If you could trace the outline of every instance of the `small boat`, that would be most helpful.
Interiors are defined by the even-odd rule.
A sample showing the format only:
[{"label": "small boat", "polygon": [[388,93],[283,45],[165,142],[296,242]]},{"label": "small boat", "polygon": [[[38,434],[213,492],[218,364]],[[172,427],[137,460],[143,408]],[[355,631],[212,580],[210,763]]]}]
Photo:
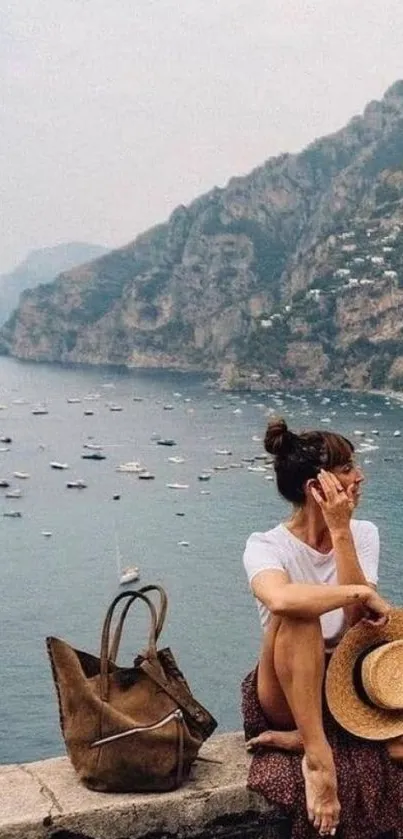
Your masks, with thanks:
[{"label": "small boat", "polygon": [[213,406],[212,406],[214,410],[219,410],[223,409],[223,405],[219,404],[213,404]]},{"label": "small boat", "polygon": [[211,495],[210,490],[200,490],[200,495]]},{"label": "small boat", "polygon": [[171,489],[180,490],[188,489],[190,484],[186,484],[174,482],[175,483],[168,483],[167,482],[166,487]]},{"label": "small boat", "polygon": [[68,481],[66,484],[66,488],[72,488],[83,489],[87,487],[87,485],[83,480],[79,479],[79,480],[72,481]]},{"label": "small boat", "polygon": [[44,415],[48,414],[48,410],[46,407],[42,406],[37,406],[33,408],[31,412],[34,415]]},{"label": "small boat", "polygon": [[52,536],[52,532],[50,531],[41,531],[41,535],[48,538]]},{"label": "small boat", "polygon": [[102,448],[101,444],[86,443],[84,445],[83,443],[83,448],[85,448],[91,450],[101,450]]},{"label": "small boat", "polygon": [[132,462],[127,462],[116,467],[116,472],[127,473],[134,473],[138,474],[142,472],[146,471],[144,466],[142,466],[139,462],[136,461]]},{"label": "small boat", "polygon": [[8,444],[12,443],[12,438],[9,436],[0,436],[0,442],[3,443]]},{"label": "small boat", "polygon": [[211,474],[203,473],[202,473],[198,475],[198,480],[201,481],[209,481],[211,478]]},{"label": "small boat", "polygon": [[84,416],[92,416],[94,415],[94,411],[90,409],[85,409],[84,412]]},{"label": "small boat", "polygon": [[20,489],[16,489],[14,490],[10,490],[5,493],[5,498],[9,498],[15,499],[20,498],[22,494]]},{"label": "small boat", "polygon": [[177,456],[173,456],[168,458],[168,462],[177,464],[181,464],[185,462],[185,460],[183,457]]},{"label": "small boat", "polygon": [[145,480],[152,480],[155,478],[154,474],[153,474],[147,470],[144,471],[138,474],[138,479]]},{"label": "small boat", "polygon": [[140,575],[139,572],[139,568],[136,566],[129,566],[122,569],[122,559],[117,537],[116,534],[115,539],[116,560],[119,583],[119,585],[125,585],[129,584],[138,580]]},{"label": "small boat", "polygon": [[106,455],[105,455],[99,451],[93,451],[91,452],[82,454],[81,457],[83,459],[94,460],[98,461],[106,459]]},{"label": "small boat", "polygon": [[176,445],[176,442],[172,439],[166,438],[168,439],[160,439],[156,441],[157,445],[166,446],[172,446]]},{"label": "small boat", "polygon": [[167,404],[163,405],[163,410],[168,411],[169,411],[173,410],[174,406],[170,404]]},{"label": "small boat", "polygon": [[10,485],[9,481],[8,481],[5,479],[0,479],[0,488],[8,488]]},{"label": "small boat", "polygon": [[395,437],[399,437],[401,436],[401,432],[400,430],[396,430],[393,432],[393,436]]},{"label": "small boat", "polygon": [[84,398],[85,401],[95,401],[99,399],[100,398],[100,394],[98,393],[90,393],[84,396]]},{"label": "small boat", "polygon": [[11,449],[7,446],[3,446],[5,447],[0,447],[0,452],[6,452],[10,450]]},{"label": "small boat", "polygon": [[124,585],[129,584],[139,579],[139,575],[140,576],[138,567],[134,566],[130,566],[123,569],[121,574],[119,578],[119,585]]},{"label": "small boat", "polygon": [[30,474],[25,472],[15,471],[13,474],[15,478],[20,479],[26,479],[30,478]]},{"label": "small boat", "polygon": [[67,403],[72,404],[81,403],[81,398],[75,397],[67,397],[67,400],[66,398]]},{"label": "small boat", "polygon": [[22,513],[20,511],[10,510],[12,511],[7,511],[3,513],[4,518],[5,517],[16,518],[20,518],[22,517]]},{"label": "small boat", "polygon": [[247,467],[247,471],[261,473],[265,473],[266,471],[265,467],[257,465],[257,466],[250,465],[248,466]]},{"label": "small boat", "polygon": [[123,411],[123,407],[119,405],[111,405],[110,404],[109,409],[111,412],[119,412]]},{"label": "small boat", "polygon": [[232,455],[232,451],[231,450],[223,449],[216,449],[215,452],[216,455],[230,456]]},{"label": "small boat", "polygon": [[178,542],[178,546],[187,547],[189,546],[189,542],[185,540],[182,540]]},{"label": "small boat", "polygon": [[225,464],[226,465],[214,465],[213,468],[216,471],[225,471],[229,469],[229,465]]},{"label": "small boat", "polygon": [[55,461],[51,462],[50,461],[50,466],[52,469],[59,470],[63,470],[68,469],[68,464]]},{"label": "small boat", "polygon": [[135,395],[133,397],[133,401],[136,402],[141,402],[143,401],[143,397]]}]

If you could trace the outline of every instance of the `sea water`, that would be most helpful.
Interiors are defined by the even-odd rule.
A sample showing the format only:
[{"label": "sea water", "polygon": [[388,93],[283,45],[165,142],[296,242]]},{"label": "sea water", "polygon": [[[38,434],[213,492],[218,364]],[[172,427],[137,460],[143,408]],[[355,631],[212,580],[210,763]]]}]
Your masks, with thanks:
[{"label": "sea water", "polygon": [[[339,431],[355,440],[367,479],[358,516],[376,521],[381,533],[381,591],[396,603],[402,603],[403,405],[391,398],[366,394],[312,392],[233,394],[218,393],[204,377],[164,372],[146,372],[29,364],[0,358],[0,436],[13,438],[11,443],[0,442],[0,476],[22,491],[20,498],[5,499],[5,489],[0,489],[1,597],[0,763],[27,761],[63,753],[56,699],[44,642],[47,635],[60,636],[78,648],[98,654],[104,611],[118,591],[117,548],[123,564],[139,566],[140,584],[161,583],[169,595],[169,610],[162,641],[172,648],[197,697],[217,717],[220,731],[240,728],[239,688],[242,677],[255,665],[261,633],[256,608],[248,589],[241,561],[245,542],[251,531],[268,529],[287,517],[289,510],[277,493],[271,470],[250,471],[263,462],[252,458],[263,453],[262,439],[269,416],[283,414],[291,428],[317,427]],[[128,618],[119,660],[127,665],[145,644],[148,625],[141,603]],[[137,475],[116,472],[116,467],[128,461],[139,461],[156,476],[152,481],[139,480]],[[106,459],[98,461],[81,459],[88,446],[101,446]],[[86,490],[66,489],[67,480],[84,480]],[[52,460],[68,464],[68,470],[54,470],[49,466]],[[174,438],[174,447],[157,445],[158,438]],[[198,475],[212,469],[210,481],[200,481]],[[36,415],[31,412],[38,405],[49,412]],[[3,516],[12,510],[21,512],[21,518]],[[184,489],[169,489],[168,483],[187,485]],[[15,471],[29,474],[27,479],[13,477]],[[181,464],[168,461],[172,456],[183,458]]]}]

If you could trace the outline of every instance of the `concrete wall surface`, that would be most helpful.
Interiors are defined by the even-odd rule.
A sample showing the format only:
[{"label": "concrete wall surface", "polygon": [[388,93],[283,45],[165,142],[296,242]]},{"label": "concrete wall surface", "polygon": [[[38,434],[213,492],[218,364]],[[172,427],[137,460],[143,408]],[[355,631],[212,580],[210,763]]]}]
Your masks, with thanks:
[{"label": "concrete wall surface", "polygon": [[28,764],[0,766],[0,839],[287,839],[290,827],[284,816],[267,803],[265,799],[246,789],[246,779],[250,758],[245,749],[242,733],[215,735],[203,747],[199,755],[221,762],[196,762],[189,780],[181,789],[171,793],[151,794],[106,794],[89,791],[79,782],[67,758],[55,758]]}]

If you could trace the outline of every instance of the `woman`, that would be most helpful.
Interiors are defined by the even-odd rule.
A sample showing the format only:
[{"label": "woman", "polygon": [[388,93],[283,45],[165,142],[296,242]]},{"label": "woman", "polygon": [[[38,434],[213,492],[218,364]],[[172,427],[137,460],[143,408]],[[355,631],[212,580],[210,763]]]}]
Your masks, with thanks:
[{"label": "woman", "polygon": [[248,539],[244,555],[244,564],[251,588],[257,602],[264,634],[257,674],[257,693],[262,710],[273,728],[246,744],[250,749],[261,746],[303,751],[302,767],[308,816],[321,835],[335,835],[340,813],[335,766],[332,752],[324,731],[322,709],[322,689],[327,657],[348,627],[363,618],[379,625],[386,623],[391,606],[375,592],[378,575],[379,539],[377,527],[371,522],[352,519],[352,514],[359,501],[363,476],[353,457],[354,447],[345,437],[331,432],[313,431],[296,434],[289,430],[284,419],[269,422],[264,442],[266,451],[274,456],[274,465],[279,493],[293,505],[291,519],[264,533],[253,533]]}]

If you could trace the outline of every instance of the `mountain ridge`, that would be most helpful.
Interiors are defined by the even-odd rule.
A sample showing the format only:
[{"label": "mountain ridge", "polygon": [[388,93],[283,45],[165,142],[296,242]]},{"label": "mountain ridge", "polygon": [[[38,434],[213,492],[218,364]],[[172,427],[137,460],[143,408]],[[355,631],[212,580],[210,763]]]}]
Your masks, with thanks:
[{"label": "mountain ridge", "polygon": [[[165,223],[154,226],[126,246],[58,277],[52,284],[23,293],[18,309],[0,332],[1,351],[33,360],[204,370],[220,374],[223,386],[249,385],[251,381],[276,382],[289,387],[319,385],[334,387],[399,387],[403,376],[403,349],[399,313],[403,300],[403,193],[403,81],[398,81],[387,90],[382,100],[370,102],[360,116],[353,117],[343,129],[313,142],[299,154],[285,154],[269,159],[247,175],[232,177],[224,188],[215,188],[186,206],[178,206]],[[382,239],[392,237],[387,246]]]},{"label": "mountain ridge", "polygon": [[102,254],[107,253],[108,249],[103,246],[84,242],[75,241],[57,245],[34,249],[29,252],[22,262],[9,272],[0,274],[0,323],[6,320],[16,306],[21,292],[28,288],[32,288],[41,283],[50,282],[62,272],[83,263],[93,260]]}]

